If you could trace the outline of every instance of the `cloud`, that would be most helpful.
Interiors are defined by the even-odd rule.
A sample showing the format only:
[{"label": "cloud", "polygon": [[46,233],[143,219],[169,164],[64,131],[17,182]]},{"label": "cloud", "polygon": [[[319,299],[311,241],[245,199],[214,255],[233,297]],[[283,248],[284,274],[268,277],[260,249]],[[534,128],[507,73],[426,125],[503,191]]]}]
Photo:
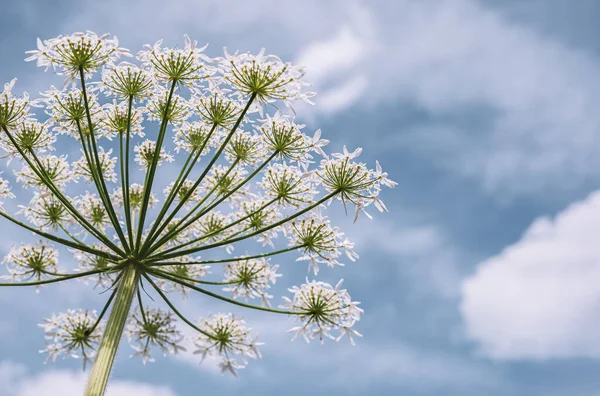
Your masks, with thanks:
[{"label": "cloud", "polygon": [[[5,396],[35,396],[39,395],[52,396],[79,396],[83,393],[87,379],[87,374],[63,370],[50,370],[27,376],[25,366],[7,361],[1,361],[0,366],[0,388]],[[174,392],[167,386],[160,386],[131,381],[119,380],[111,380],[106,392],[107,396],[175,396]]]},{"label": "cloud", "polygon": [[461,310],[468,335],[479,344],[483,353],[497,359],[539,359],[577,357],[600,357],[600,244],[597,239],[600,232],[600,191],[596,191],[583,201],[573,204],[554,218],[541,217],[534,221],[519,241],[505,248],[501,253],[482,262],[475,273],[463,281]]}]

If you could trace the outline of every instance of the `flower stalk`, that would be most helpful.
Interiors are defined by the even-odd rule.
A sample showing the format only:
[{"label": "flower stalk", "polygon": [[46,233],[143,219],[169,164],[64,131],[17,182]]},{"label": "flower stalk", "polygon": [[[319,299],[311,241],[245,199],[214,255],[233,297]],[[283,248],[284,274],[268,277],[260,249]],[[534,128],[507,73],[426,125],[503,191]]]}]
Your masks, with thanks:
[{"label": "flower stalk", "polygon": [[105,331],[100,344],[94,364],[91,370],[85,394],[85,396],[103,396],[105,391],[117,351],[138,285],[140,277],[140,271],[139,264],[134,261],[127,263],[123,271],[119,284],[117,285],[118,289],[110,315],[106,324]]}]

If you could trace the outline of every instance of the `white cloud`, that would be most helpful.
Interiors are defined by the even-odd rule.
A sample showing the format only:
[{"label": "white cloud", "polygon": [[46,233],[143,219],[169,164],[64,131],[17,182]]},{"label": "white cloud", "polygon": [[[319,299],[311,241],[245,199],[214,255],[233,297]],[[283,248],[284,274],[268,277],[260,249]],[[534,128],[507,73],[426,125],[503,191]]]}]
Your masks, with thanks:
[{"label": "white cloud", "polygon": [[[0,387],[2,395],[9,396],[80,396],[84,391],[87,379],[87,374],[79,373],[63,370],[49,370],[33,375],[26,375],[26,370],[24,366],[3,360],[0,364]],[[174,392],[167,386],[160,386],[131,381],[113,380],[108,385],[106,396],[175,396]]]},{"label": "white cloud", "polygon": [[598,237],[600,233],[600,190],[581,202],[572,205],[552,219],[545,217],[537,219],[518,242],[506,248],[499,254],[481,263],[476,272],[463,282],[461,311],[465,321],[468,335],[480,344],[482,352],[494,358],[504,359],[570,357],[600,357],[600,249]]}]

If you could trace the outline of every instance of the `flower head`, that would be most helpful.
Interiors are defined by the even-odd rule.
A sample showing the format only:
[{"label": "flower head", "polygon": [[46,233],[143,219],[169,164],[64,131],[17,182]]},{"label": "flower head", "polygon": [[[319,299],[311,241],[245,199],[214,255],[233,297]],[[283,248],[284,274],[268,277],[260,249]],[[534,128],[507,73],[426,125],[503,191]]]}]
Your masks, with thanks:
[{"label": "flower head", "polygon": [[[149,168],[153,161],[155,156],[156,148],[156,142],[147,139],[143,142],[135,147],[134,150],[136,153],[135,157],[135,161],[140,165],[140,169],[145,169]],[[164,161],[169,162],[173,162],[175,159],[162,148],[161,147],[157,163],[160,165]]]},{"label": "flower head", "polygon": [[300,81],[305,72],[302,68],[281,61],[276,55],[265,55],[264,47],[256,56],[248,53],[230,55],[226,51],[223,65],[226,71],[225,78],[242,93],[248,95],[254,95],[261,101],[266,102],[275,99],[282,100],[287,103],[294,100],[308,98],[307,94],[301,94],[302,86],[309,85]]},{"label": "flower head", "polygon": [[190,86],[198,80],[209,76],[212,72],[212,68],[206,67],[204,62],[211,60],[202,53],[207,46],[198,48],[196,41],[191,41],[187,35],[184,35],[185,44],[183,49],[161,48],[162,40],[157,41],[153,46],[145,45],[143,50],[138,52],[138,57],[160,82],[167,82],[178,83],[185,86]]},{"label": "flower head", "polygon": [[232,283],[223,289],[223,290],[232,292],[233,298],[261,298],[264,305],[269,306],[268,299],[273,298],[267,292],[271,285],[275,283],[277,278],[282,275],[277,273],[278,265],[271,266],[266,258],[256,259],[243,259],[243,258],[226,265],[224,281]]},{"label": "flower head", "polygon": [[[299,335],[303,336],[307,342],[317,337],[323,342],[325,337],[338,340],[347,335],[353,345],[354,343],[352,336],[362,336],[351,327],[358,321],[363,310],[358,307],[359,302],[352,302],[349,295],[345,289],[341,289],[342,280],[334,287],[326,283],[312,280],[299,287],[295,286],[288,290],[294,294],[292,300],[284,296],[285,303],[281,308],[286,308],[296,313],[297,320],[301,322],[301,325],[291,328],[289,332],[295,332],[294,339]],[[338,332],[337,336],[332,335],[334,331]]]},{"label": "flower head", "polygon": [[48,278],[57,272],[58,258],[58,250],[41,241],[35,244],[23,244],[18,247],[13,247],[3,261],[6,265],[8,271],[14,280],[32,279],[37,281]]},{"label": "flower head", "polygon": [[42,353],[47,353],[50,360],[55,361],[58,356],[66,357],[69,356],[76,359],[83,358],[84,369],[87,362],[91,363],[93,358],[96,354],[96,350],[99,344],[104,325],[102,321],[97,322],[97,316],[95,311],[69,310],[65,313],[53,314],[51,318],[47,319],[40,326],[45,330],[46,345],[46,349],[39,351]]},{"label": "flower head", "polygon": [[29,106],[30,102],[28,96],[25,92],[23,98],[17,98],[12,95],[12,89],[16,83],[16,79],[14,79],[10,82],[5,84],[3,92],[0,95],[0,130],[5,128],[10,129],[14,128],[29,118]]},{"label": "flower head", "polygon": [[177,329],[172,313],[158,309],[140,307],[130,318],[126,331],[127,335],[132,347],[135,351],[131,356],[140,356],[144,365],[148,362],[154,362],[151,352],[151,348],[155,347],[159,348],[163,355],[176,354],[180,351],[186,350],[182,345],[183,337],[182,333]]},{"label": "flower head", "polygon": [[256,337],[252,338],[250,335],[250,330],[242,319],[237,319],[231,314],[214,314],[205,319],[201,319],[199,328],[203,331],[195,337],[195,343],[197,350],[193,353],[202,355],[202,361],[206,356],[210,356],[220,359],[220,367],[223,373],[230,371],[233,375],[237,375],[236,369],[243,368],[247,363],[247,358],[260,358],[261,356],[257,349],[257,347],[263,344],[256,341]]},{"label": "flower head", "polygon": [[36,60],[37,66],[56,69],[59,68],[59,73],[68,76],[68,82],[74,79],[82,73],[87,77],[90,77],[94,71],[105,64],[113,62],[122,55],[129,56],[129,51],[119,47],[119,43],[117,37],[109,38],[108,34],[99,36],[92,32],[88,31],[85,33],[78,32],[68,36],[59,36],[55,38],[43,41],[38,39],[38,49],[25,52],[30,55],[25,61],[31,61]]},{"label": "flower head", "polygon": [[120,99],[144,99],[152,96],[155,83],[153,76],[147,71],[131,63],[123,62],[118,65],[105,69],[102,75],[103,86],[102,87],[108,95],[113,95]]}]

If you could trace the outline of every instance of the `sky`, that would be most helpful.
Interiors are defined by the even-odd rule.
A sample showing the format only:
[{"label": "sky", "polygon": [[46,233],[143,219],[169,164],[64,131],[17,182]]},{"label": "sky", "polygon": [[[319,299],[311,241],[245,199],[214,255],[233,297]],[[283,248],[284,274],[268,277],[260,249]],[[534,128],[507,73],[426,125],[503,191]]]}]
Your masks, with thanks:
[{"label": "sky", "polygon": [[[600,396],[600,247],[596,232],[600,232],[600,45],[597,39],[600,4],[594,0],[418,1],[269,1],[188,0],[78,1],[7,1],[0,16],[0,82],[18,78],[17,91],[42,92],[58,79],[24,61],[24,51],[35,48],[36,39],[87,30],[118,35],[122,45],[134,51],[163,37],[168,45],[183,44],[183,34],[208,45],[209,56],[220,56],[223,49],[257,52],[264,46],[268,52],[307,67],[306,80],[314,84],[316,106],[299,106],[298,117],[312,131],[320,127],[334,149],[364,147],[361,159],[372,165],[377,159],[399,187],[381,194],[390,212],[356,222],[339,211],[331,215],[355,243],[361,260],[325,273],[324,277],[345,278],[345,285],[366,311],[358,327],[364,335],[354,347],[347,343],[290,341],[288,319],[238,310],[265,343],[262,359],[254,361],[235,378],[221,375],[210,362],[200,365],[197,355],[159,358],[145,367],[122,344],[107,395],[183,396],[209,393],[224,395],[383,395]],[[81,395],[86,378],[79,361],[63,360],[47,365],[38,351],[44,347],[43,331],[36,325],[52,313],[80,307],[98,310],[104,296],[76,281],[68,286],[47,287],[39,295],[30,289],[0,289],[0,396]],[[13,245],[33,238],[3,221],[0,227],[0,253],[5,254]],[[185,301],[186,311],[199,315],[231,308],[200,297]],[[288,273],[301,283],[305,269]]]}]

